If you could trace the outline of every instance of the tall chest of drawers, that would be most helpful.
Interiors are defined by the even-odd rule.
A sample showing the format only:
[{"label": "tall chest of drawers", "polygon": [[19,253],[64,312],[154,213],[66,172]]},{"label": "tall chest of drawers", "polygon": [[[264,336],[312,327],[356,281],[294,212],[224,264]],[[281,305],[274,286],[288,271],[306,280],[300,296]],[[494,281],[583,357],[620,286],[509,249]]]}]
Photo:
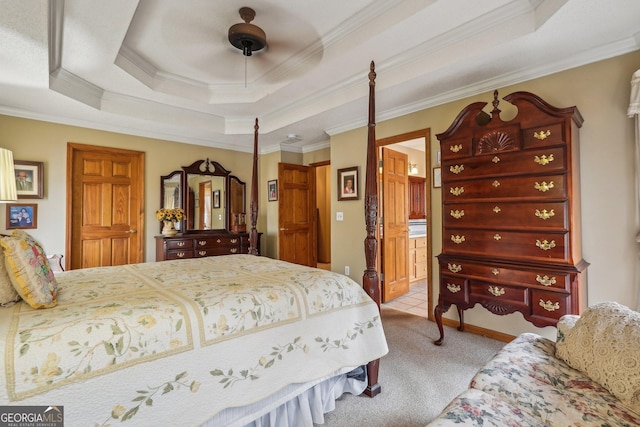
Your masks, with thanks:
[{"label": "tall chest of drawers", "polygon": [[[180,234],[173,236],[156,236],[156,261],[193,258],[202,257],[235,254],[244,254],[248,253],[249,247],[249,233],[231,233],[225,231],[216,233],[192,233]],[[262,233],[259,233],[257,247],[259,255],[260,253],[260,238]]]},{"label": "tall chest of drawers", "polygon": [[517,108],[517,116],[509,121],[501,120],[497,90],[490,115],[482,110],[488,103],[479,102],[471,104],[461,111],[449,128],[437,136],[440,142],[442,165],[442,253],[438,256],[440,276],[439,300],[434,312],[440,333],[437,345],[443,342],[442,314],[455,304],[460,318],[460,330],[464,329],[464,310],[480,304],[493,313],[501,315],[519,311],[529,321],[539,327],[554,325],[563,314],[579,314],[586,305],[586,270],[588,263],[582,259],[580,231],[579,133],[583,120],[576,107],[556,108],[529,92],[515,92],[503,98]]}]

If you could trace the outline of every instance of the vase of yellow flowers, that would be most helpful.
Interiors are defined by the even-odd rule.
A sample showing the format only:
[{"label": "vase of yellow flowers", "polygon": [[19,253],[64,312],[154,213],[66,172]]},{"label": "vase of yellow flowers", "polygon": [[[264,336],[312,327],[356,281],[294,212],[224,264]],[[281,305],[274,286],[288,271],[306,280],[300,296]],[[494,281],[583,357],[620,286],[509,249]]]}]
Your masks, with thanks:
[{"label": "vase of yellow flowers", "polygon": [[175,227],[175,222],[181,221],[184,217],[184,213],[183,209],[179,208],[162,208],[156,211],[156,215],[158,220],[163,222],[163,228],[161,233],[166,236],[172,236],[178,233]]}]

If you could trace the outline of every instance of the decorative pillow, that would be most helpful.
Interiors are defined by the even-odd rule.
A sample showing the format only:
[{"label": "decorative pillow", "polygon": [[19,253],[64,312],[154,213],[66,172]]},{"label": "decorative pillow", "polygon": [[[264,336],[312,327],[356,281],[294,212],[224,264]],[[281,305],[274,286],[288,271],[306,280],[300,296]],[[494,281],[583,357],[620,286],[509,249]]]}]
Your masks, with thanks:
[{"label": "decorative pillow", "polygon": [[16,291],[9,277],[5,264],[5,258],[3,252],[0,247],[0,306],[7,306],[12,304],[20,299],[20,295]]},{"label": "decorative pillow", "polygon": [[556,356],[563,360],[573,368],[583,372],[633,409],[640,412],[640,313],[614,302],[605,302],[593,306],[585,311],[576,322],[574,327],[564,333],[564,339],[556,342]]},{"label": "decorative pillow", "polygon": [[33,308],[50,308],[56,306],[57,283],[42,246],[28,234],[21,230],[15,230],[12,235],[0,239],[0,244],[3,248],[7,272],[13,286],[20,296]]}]

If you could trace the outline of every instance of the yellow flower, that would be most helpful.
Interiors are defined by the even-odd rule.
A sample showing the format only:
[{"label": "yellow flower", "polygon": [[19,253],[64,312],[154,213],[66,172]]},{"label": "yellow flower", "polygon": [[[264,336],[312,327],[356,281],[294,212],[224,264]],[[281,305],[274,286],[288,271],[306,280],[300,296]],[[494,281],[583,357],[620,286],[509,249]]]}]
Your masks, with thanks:
[{"label": "yellow flower", "polygon": [[118,418],[124,414],[126,412],[126,408],[124,406],[120,405],[117,405],[113,407],[112,412],[112,417],[117,419]]},{"label": "yellow flower", "polygon": [[40,375],[44,381],[46,381],[54,377],[60,373],[60,369],[58,365],[59,365],[60,359],[56,353],[48,353],[47,358],[43,364],[40,370]]},{"label": "yellow flower", "polygon": [[149,314],[145,314],[138,317],[137,322],[142,325],[146,328],[148,329],[156,325],[157,321],[156,322],[156,318]]},{"label": "yellow flower", "polygon": [[156,211],[156,216],[159,221],[167,221],[176,222],[184,219],[184,210],[181,208],[170,209],[168,208],[161,208]]}]

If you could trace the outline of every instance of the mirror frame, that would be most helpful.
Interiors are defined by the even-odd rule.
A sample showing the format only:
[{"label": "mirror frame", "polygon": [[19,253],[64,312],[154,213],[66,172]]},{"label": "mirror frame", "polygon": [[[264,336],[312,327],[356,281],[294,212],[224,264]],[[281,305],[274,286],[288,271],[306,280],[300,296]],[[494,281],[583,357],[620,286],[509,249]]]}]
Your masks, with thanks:
[{"label": "mirror frame", "polygon": [[[180,199],[181,206],[185,212],[185,219],[180,222],[179,226],[180,232],[184,234],[205,233],[219,233],[222,231],[231,232],[232,217],[231,206],[231,180],[242,186],[242,206],[246,209],[246,183],[242,181],[237,177],[233,175],[220,164],[207,158],[204,160],[198,160],[188,166],[182,166],[180,170],[174,171],[167,175],[161,176],[160,187],[160,205],[164,208],[164,189],[164,181],[172,178],[176,175],[180,175],[180,187],[181,192]],[[188,202],[188,175],[199,175],[221,177],[225,179],[224,187],[225,191],[224,198],[224,229],[187,229],[187,219],[190,215],[194,215],[189,211]]]}]

